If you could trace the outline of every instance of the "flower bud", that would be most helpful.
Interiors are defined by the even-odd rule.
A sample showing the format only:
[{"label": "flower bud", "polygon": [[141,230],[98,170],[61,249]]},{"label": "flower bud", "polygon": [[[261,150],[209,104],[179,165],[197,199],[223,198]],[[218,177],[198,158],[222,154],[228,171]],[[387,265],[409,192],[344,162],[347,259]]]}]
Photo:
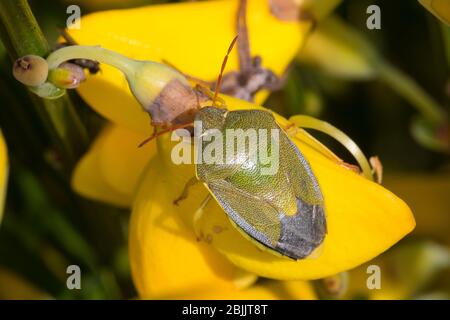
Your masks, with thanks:
[{"label": "flower bud", "polygon": [[51,70],[48,77],[49,81],[56,85],[58,87],[68,89],[72,89],[78,87],[86,78],[85,74],[81,66],[71,63],[66,62],[61,64],[58,68]]},{"label": "flower bud", "polygon": [[16,60],[13,66],[13,74],[16,79],[22,83],[28,86],[37,86],[42,84],[46,81],[48,74],[48,65],[45,59],[41,57],[33,55],[27,55]]}]

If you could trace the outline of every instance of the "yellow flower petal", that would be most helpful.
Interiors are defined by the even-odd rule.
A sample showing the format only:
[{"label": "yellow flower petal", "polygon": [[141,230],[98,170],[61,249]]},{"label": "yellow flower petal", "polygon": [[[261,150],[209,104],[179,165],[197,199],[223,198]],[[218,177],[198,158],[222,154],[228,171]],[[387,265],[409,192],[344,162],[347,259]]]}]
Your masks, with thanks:
[{"label": "yellow flower petal", "polygon": [[2,219],[2,218],[6,193],[8,174],[9,170],[8,159],[7,147],[2,133],[0,129],[0,223]]},{"label": "yellow flower petal", "polygon": [[99,156],[99,147],[102,143],[102,136],[100,136],[92,146],[90,151],[84,155],[82,159],[77,164],[72,176],[72,187],[76,192],[85,197],[94,200],[104,202],[121,207],[127,207],[131,200],[127,196],[116,191],[111,186],[107,184],[104,178],[100,173]]},{"label": "yellow flower petal", "polygon": [[[294,141],[309,162],[317,178],[324,197],[328,228],[328,233],[319,257],[296,261],[274,255],[260,250],[251,242],[242,236],[230,223],[226,215],[216,202],[212,201],[206,206],[203,231],[207,236],[208,242],[239,267],[264,277],[279,279],[313,279],[325,277],[352,268],[373,258],[390,247],[412,230],[416,224],[411,212],[405,203],[383,187],[366,179],[339,165],[312,147],[302,133]],[[192,215],[208,193],[202,185],[192,188],[189,198],[181,202],[179,207],[173,205],[173,200],[181,193],[185,183],[194,175],[194,167],[189,165],[177,166],[171,162],[169,137],[161,137],[160,144],[162,148],[161,156],[165,158],[160,164],[154,163],[150,171],[165,172],[159,179],[151,178],[151,186],[159,192],[141,191],[136,200],[136,205],[133,215],[144,216],[148,219],[163,210],[165,219],[177,219],[181,217],[187,226],[192,226]],[[227,98],[229,110],[255,108],[250,104],[235,99]],[[154,226],[139,224],[140,234],[153,233],[145,228],[158,229]],[[134,250],[134,257],[141,255],[147,256],[147,252]],[[287,122],[277,115],[279,122]],[[135,248],[137,244],[132,242],[131,246]],[[148,182],[150,175],[143,179]],[[217,234],[217,226],[222,231]],[[187,232],[193,236],[192,229]],[[141,273],[147,271],[141,268]],[[135,219],[131,226],[136,224]]]},{"label": "yellow flower petal", "polygon": [[205,243],[198,242],[193,232],[182,223],[181,215],[191,215],[189,211],[175,213],[172,209],[174,206],[172,202],[176,195],[177,189],[168,189],[168,178],[159,157],[155,157],[150,162],[138,194],[131,218],[129,243],[130,249],[130,260],[134,282],[141,298],[167,298],[174,295],[184,296],[201,292],[206,289],[223,290],[233,290],[233,278],[238,270],[213,248]]},{"label": "yellow flower petal", "polygon": [[[99,45],[118,52],[132,58],[159,61],[166,60],[187,74],[204,80],[213,81],[217,78],[223,58],[230,42],[236,34],[237,0],[194,2],[165,5],[154,5],[135,9],[100,12],[82,17],[82,28],[78,30],[69,30],[70,34],[80,45]],[[281,22],[271,14],[267,1],[248,0],[248,23],[251,51],[253,55],[260,55],[263,59],[263,65],[278,74],[282,74],[300,47],[310,23]],[[149,119],[130,93],[127,82],[120,72],[106,65],[102,65],[102,72],[90,77],[79,89],[81,96],[99,113],[114,122],[145,133],[150,132]],[[237,51],[233,50],[225,70],[238,70]],[[261,102],[267,94],[262,92],[256,101]]]},{"label": "yellow flower petal", "polygon": [[[141,298],[204,299],[315,299],[315,294],[309,283],[300,281],[282,282],[269,282],[268,284],[252,286],[245,289],[238,289],[235,282],[239,272],[236,268],[211,246],[203,242],[199,242],[192,231],[184,223],[182,217],[177,214],[171,214],[172,201],[175,194],[167,189],[167,182],[165,170],[160,158],[155,157],[150,161],[134,207],[130,223],[130,260],[134,282]],[[186,200],[196,202],[200,200],[194,196]],[[192,216],[190,212],[184,212],[188,218]],[[162,201],[144,201],[149,198]],[[202,186],[198,185],[194,188],[201,190]]]},{"label": "yellow flower petal", "polygon": [[150,143],[142,148],[137,148],[138,144],[144,140],[146,136],[121,127],[110,125],[103,130],[91,147],[88,153],[80,160],[73,174],[72,181],[73,188],[82,195],[91,199],[100,201],[123,207],[129,207],[132,201],[136,185],[146,164],[156,151],[154,143]]},{"label": "yellow flower petal", "polygon": [[142,141],[148,137],[139,133],[129,130],[123,127],[115,126],[106,131],[105,141],[101,147],[99,159],[100,169],[105,181],[112,187],[119,192],[126,195],[131,199],[135,193],[135,189],[138,181],[147,163],[156,153],[156,145],[155,141],[151,141],[141,148],[137,147]]}]

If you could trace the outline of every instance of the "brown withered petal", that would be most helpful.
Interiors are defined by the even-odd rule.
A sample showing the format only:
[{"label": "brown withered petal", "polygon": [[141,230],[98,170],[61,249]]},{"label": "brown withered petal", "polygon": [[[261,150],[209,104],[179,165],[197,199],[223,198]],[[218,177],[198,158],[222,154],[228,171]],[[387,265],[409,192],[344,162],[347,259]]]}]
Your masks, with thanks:
[{"label": "brown withered petal", "polygon": [[177,79],[172,79],[161,91],[157,97],[146,110],[151,114],[152,124],[165,127],[182,123],[188,123],[193,121],[195,114],[200,102],[208,100],[202,93],[188,86]]}]

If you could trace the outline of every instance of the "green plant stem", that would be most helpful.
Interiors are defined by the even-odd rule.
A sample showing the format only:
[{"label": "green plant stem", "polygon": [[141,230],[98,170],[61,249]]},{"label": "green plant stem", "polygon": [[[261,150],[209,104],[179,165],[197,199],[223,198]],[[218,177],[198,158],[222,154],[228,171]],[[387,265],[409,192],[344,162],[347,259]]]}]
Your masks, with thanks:
[{"label": "green plant stem", "polygon": [[433,98],[426,93],[414,80],[397,68],[387,62],[380,62],[376,64],[378,74],[381,80],[385,82],[400,95],[406,99],[431,123],[438,125],[442,123],[445,119],[445,114],[439,105],[435,102]]},{"label": "green plant stem", "polygon": [[108,50],[98,46],[82,46],[76,45],[58,49],[49,55],[47,59],[49,69],[55,69],[63,62],[74,59],[85,59],[97,61],[110,65],[118,69],[127,75],[132,75],[138,63],[114,51]]},{"label": "green plant stem", "polygon": [[[63,167],[68,175],[89,142],[87,132],[68,97],[66,96],[53,100],[43,100],[32,96],[33,105],[53,145],[60,156]],[[45,56],[49,53],[49,46],[33,15],[29,6],[26,0],[0,0],[0,36],[9,55],[13,60],[25,55],[30,54]]]},{"label": "green plant stem", "polygon": [[14,49],[14,55],[22,56],[30,53],[42,56],[48,54],[49,50],[49,46],[36,21],[26,0],[21,0],[12,1],[8,0],[0,0],[0,17],[5,28],[10,38],[9,42],[10,46],[6,46],[8,50]]}]

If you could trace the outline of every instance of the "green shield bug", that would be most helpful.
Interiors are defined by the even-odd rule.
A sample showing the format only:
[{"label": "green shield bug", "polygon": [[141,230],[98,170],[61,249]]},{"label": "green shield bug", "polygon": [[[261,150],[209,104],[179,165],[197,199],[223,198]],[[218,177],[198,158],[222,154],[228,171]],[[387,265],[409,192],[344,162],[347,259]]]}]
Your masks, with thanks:
[{"label": "green shield bug", "polygon": [[[235,37],[222,64],[211,106],[200,108],[195,115],[194,128],[194,136],[196,143],[196,176],[187,183],[182,195],[174,203],[176,204],[187,196],[188,188],[196,182],[201,181],[211,193],[194,216],[194,228],[203,213],[203,208],[212,196],[225,212],[234,226],[247,238],[260,247],[274,253],[294,259],[302,259],[309,256],[324,240],[327,230],[323,199],[318,183],[307,161],[297,147],[276,122],[271,112],[262,110],[249,110],[229,111],[224,107],[215,107],[226,61],[236,41]],[[261,152],[266,156],[275,154],[276,170],[267,173],[267,161],[261,157]],[[203,151],[211,147],[215,143],[214,160],[209,162],[202,158]],[[271,132],[271,144],[267,143],[267,134]],[[258,139],[266,134],[266,139]],[[257,140],[250,139],[253,135]]]},{"label": "green shield bug", "polygon": [[222,142],[224,148],[235,143],[229,141],[231,135],[227,134],[227,130],[246,130],[254,128],[268,132],[279,132],[279,141],[272,141],[271,147],[265,144],[263,148],[275,149],[273,143],[279,149],[278,170],[271,174],[261,175],[264,165],[260,158],[252,156],[249,138],[243,145],[237,147],[230,158],[227,152],[227,160],[220,164],[197,163],[196,168],[196,176],[206,186],[239,231],[270,250],[294,259],[301,259],[307,257],[323,242],[326,232],[326,220],[321,191],[308,163],[299,150],[278,125],[270,112],[259,110],[228,111],[214,107],[206,107],[199,110],[196,116],[196,125],[201,124],[201,131],[194,134],[203,137],[196,147],[204,150],[212,142],[206,141],[209,132],[220,132],[224,138]]}]

